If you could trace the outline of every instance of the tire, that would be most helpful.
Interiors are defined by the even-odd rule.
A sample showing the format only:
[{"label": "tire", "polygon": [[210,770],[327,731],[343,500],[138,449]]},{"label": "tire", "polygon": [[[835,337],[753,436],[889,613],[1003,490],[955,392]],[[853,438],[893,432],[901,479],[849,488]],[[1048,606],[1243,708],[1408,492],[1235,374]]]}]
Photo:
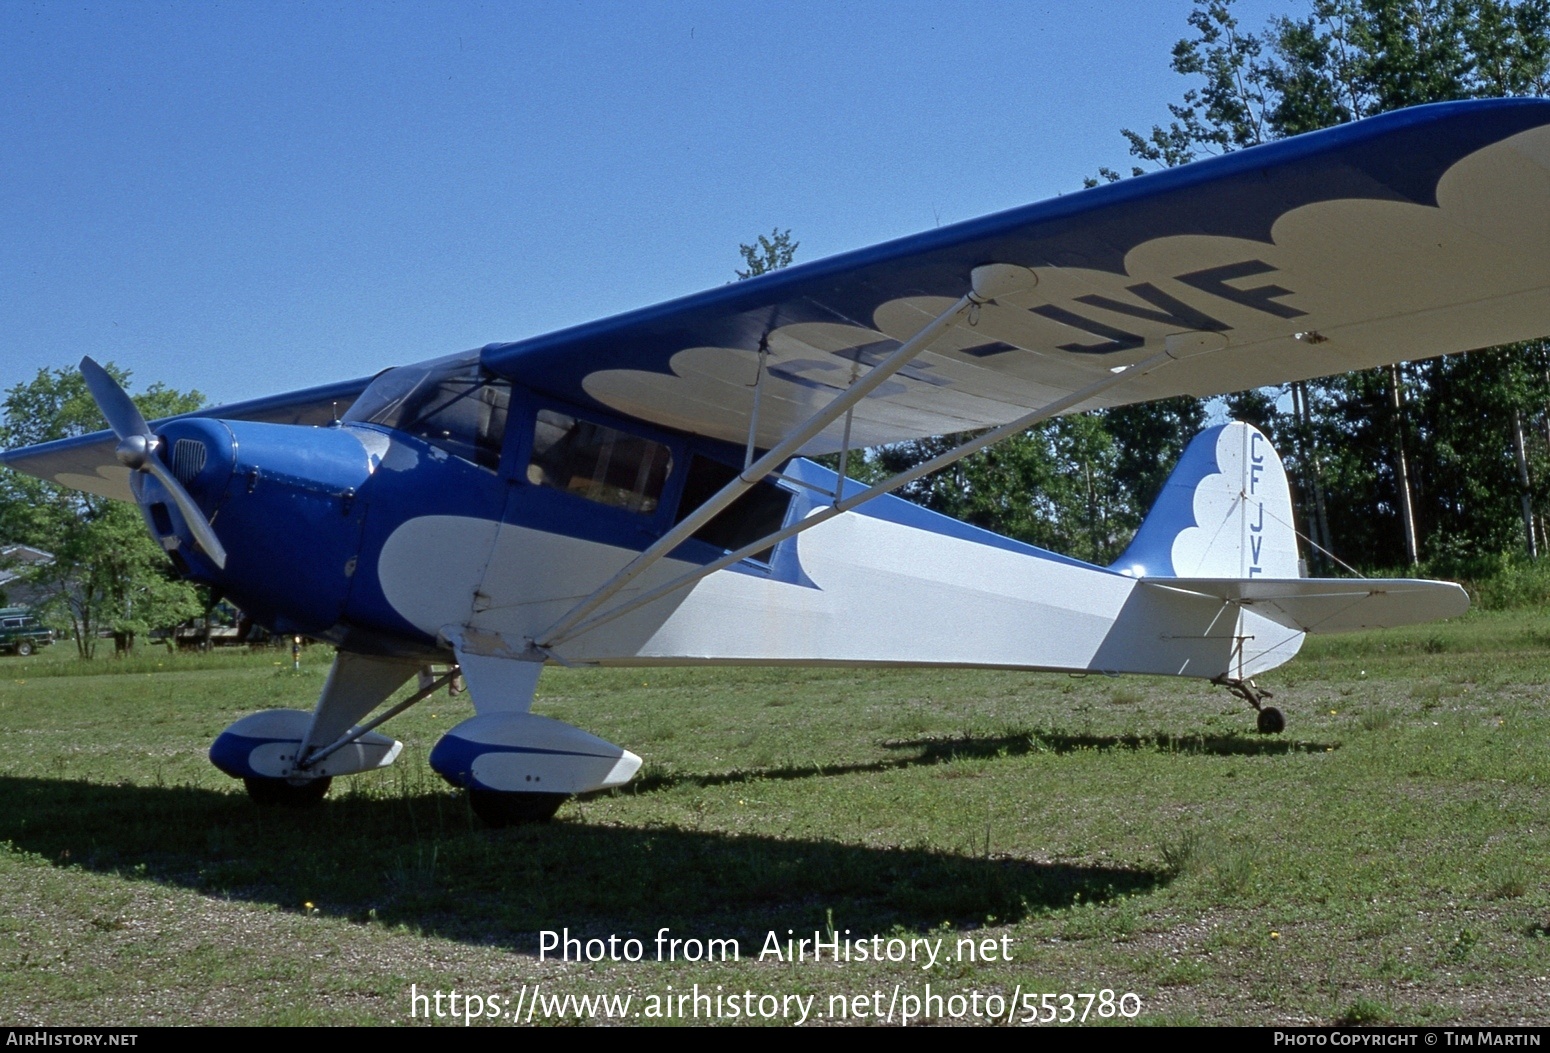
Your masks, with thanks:
[{"label": "tire", "polygon": [[16,647],[16,655],[23,657],[30,656],[34,650],[33,644],[29,641],[24,640],[19,642]]},{"label": "tire", "polygon": [[1257,721],[1258,731],[1263,734],[1280,734],[1285,728],[1285,719],[1280,710],[1274,707],[1265,707],[1259,711]]},{"label": "tire", "polygon": [[530,793],[469,790],[469,800],[472,810],[483,822],[492,827],[501,828],[514,825],[547,823],[569,795],[553,793]]},{"label": "tire", "polygon": [[284,779],[250,777],[243,780],[251,800],[261,807],[301,808],[312,807],[321,803],[331,784],[331,777],[325,777],[294,783]]}]

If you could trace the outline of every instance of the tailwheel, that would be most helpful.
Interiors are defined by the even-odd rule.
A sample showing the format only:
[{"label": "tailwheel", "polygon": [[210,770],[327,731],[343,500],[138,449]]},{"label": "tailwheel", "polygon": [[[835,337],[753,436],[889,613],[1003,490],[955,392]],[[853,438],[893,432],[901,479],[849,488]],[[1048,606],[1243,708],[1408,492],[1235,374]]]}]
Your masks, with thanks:
[{"label": "tailwheel", "polygon": [[1278,734],[1285,730],[1286,723],[1284,716],[1280,710],[1272,706],[1263,706],[1262,702],[1273,697],[1272,693],[1255,685],[1252,680],[1235,679],[1224,675],[1213,679],[1212,683],[1222,686],[1245,701],[1257,711],[1257,730],[1262,734]]},{"label": "tailwheel", "polygon": [[303,808],[318,805],[327,793],[332,780],[329,776],[302,781],[292,781],[280,778],[248,777],[243,780],[250,798],[261,807]]},{"label": "tailwheel", "polygon": [[469,801],[473,811],[486,824],[498,828],[514,825],[544,823],[549,821],[569,795],[558,793],[526,793],[471,789],[469,793]]},{"label": "tailwheel", "polygon": [[1257,718],[1257,730],[1263,734],[1279,734],[1285,729],[1285,718],[1279,709],[1274,707],[1265,707],[1259,710]]}]

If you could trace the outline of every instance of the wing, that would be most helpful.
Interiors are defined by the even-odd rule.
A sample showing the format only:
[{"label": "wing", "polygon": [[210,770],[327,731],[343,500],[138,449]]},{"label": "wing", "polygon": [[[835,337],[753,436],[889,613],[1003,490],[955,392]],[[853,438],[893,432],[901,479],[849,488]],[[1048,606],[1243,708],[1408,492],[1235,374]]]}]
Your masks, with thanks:
[{"label": "wing", "polygon": [[[117,462],[115,455],[116,440],[110,431],[104,431],[0,453],[0,464],[75,489],[125,501],[134,500],[129,486],[129,471]],[[371,377],[200,410],[187,416],[312,425],[324,425],[338,418],[367,386]]]},{"label": "wing", "polygon": [[[862,400],[851,424],[852,445],[864,446],[1005,424],[1166,350],[1176,361],[1121,382],[1066,412],[1187,394],[1205,396],[1550,335],[1550,100],[1516,99],[1440,104],[1406,110],[1082,192],[787,270],[557,333],[482,349],[484,365],[530,388],[680,430],[742,444],[757,416],[756,445],[768,449],[969,291],[975,268],[1006,264],[1022,276],[1018,290],[1000,295],[952,325],[924,353]],[[114,462],[107,432],[0,455],[8,466],[92,492],[127,498],[126,474]],[[363,380],[206,411],[228,417],[323,424],[365,387]],[[839,449],[844,425],[836,421],[801,448],[807,454]]]},{"label": "wing", "polygon": [[1415,579],[1262,579],[1153,578],[1141,580],[1148,587],[1209,596],[1244,607],[1282,625],[1305,632],[1328,634],[1424,623],[1462,615],[1470,607],[1467,593],[1457,584]]},{"label": "wing", "polygon": [[[1550,101],[1490,100],[1419,107],[1125,181],[783,271],[548,336],[483,349],[485,365],[532,388],[678,429],[740,443],[748,438],[762,347],[768,354],[759,396],[757,445],[769,449],[853,379],[969,291],[973,268],[991,263],[1031,269],[1024,288],[983,305],[855,409],[853,444],[868,445],[1003,424],[1169,347],[1180,359],[1072,408],[1087,409],[1185,394],[1204,396],[1545,336],[1550,320]],[[842,425],[836,422],[802,449],[810,454],[839,448]]]}]

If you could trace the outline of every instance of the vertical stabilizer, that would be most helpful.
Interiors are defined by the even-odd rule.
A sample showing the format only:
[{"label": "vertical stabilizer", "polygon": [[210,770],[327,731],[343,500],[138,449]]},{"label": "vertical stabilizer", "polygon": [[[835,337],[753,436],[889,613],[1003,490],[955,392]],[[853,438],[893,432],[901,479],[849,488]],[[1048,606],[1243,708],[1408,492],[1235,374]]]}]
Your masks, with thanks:
[{"label": "vertical stabilizer", "polygon": [[1129,548],[1111,569],[1136,577],[1165,577],[1251,579],[1289,579],[1299,577],[1298,553],[1288,482],[1283,463],[1267,438],[1255,428],[1239,421],[1204,430],[1191,441]]}]

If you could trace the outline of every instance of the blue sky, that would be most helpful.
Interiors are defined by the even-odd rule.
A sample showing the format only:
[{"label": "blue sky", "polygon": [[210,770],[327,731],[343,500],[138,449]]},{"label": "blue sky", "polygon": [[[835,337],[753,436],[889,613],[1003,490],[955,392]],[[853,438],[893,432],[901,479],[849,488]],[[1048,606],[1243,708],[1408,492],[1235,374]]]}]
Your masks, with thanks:
[{"label": "blue sky", "polygon": [[[224,402],[372,373],[384,367],[544,332],[707,288],[733,278],[739,244],[775,227],[792,229],[801,262],[1077,189],[1101,165],[1128,165],[1120,127],[1150,128],[1189,84],[1168,68],[1172,44],[1187,33],[1187,0],[1123,3],[831,3],[31,4],[6,0],[0,17],[0,389],[90,355],[131,369],[137,387],[157,380]],[[1245,27],[1304,8],[1293,0],[1240,0]]]}]

